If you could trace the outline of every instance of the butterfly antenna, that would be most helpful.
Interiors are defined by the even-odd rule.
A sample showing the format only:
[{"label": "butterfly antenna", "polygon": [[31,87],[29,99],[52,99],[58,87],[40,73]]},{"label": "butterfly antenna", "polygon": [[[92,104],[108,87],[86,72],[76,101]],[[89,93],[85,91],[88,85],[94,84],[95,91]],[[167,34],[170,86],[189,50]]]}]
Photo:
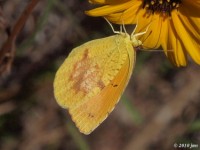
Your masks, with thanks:
[{"label": "butterfly antenna", "polygon": [[144,32],[140,32],[135,34],[134,36],[139,36],[147,33],[148,29],[149,29],[150,23],[149,24]]},{"label": "butterfly antenna", "polygon": [[120,32],[119,31],[115,31],[113,25],[109,22],[111,21],[108,21],[104,16],[104,18],[110,26],[113,32],[114,33],[119,34]]},{"label": "butterfly antenna", "polygon": [[122,26],[125,33],[126,35],[127,33],[124,22],[122,19]]},{"label": "butterfly antenna", "polygon": [[131,34],[131,36],[133,36],[138,26],[138,16],[137,18],[137,22],[133,31]]},{"label": "butterfly antenna", "polygon": [[[122,26],[125,33],[126,35],[127,33],[124,22],[123,17],[124,11],[120,17],[120,21],[122,22]],[[122,33],[121,27],[120,25],[120,30]]]},{"label": "butterfly antenna", "polygon": [[120,33],[122,33],[122,25],[120,25]]}]

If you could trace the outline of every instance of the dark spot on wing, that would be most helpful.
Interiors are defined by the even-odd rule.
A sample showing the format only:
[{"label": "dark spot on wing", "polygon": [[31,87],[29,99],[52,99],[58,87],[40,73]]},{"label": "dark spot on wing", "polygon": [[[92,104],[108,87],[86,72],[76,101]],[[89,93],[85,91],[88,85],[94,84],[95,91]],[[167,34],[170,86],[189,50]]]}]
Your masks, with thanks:
[{"label": "dark spot on wing", "polygon": [[102,89],[106,86],[105,85],[102,80],[99,80],[98,83],[99,88]]},{"label": "dark spot on wing", "polygon": [[83,59],[87,59],[88,58],[88,54],[89,52],[87,48],[86,48],[84,52]]},{"label": "dark spot on wing", "polygon": [[114,87],[117,87],[119,85],[117,84],[112,84],[114,83],[110,84]]},{"label": "dark spot on wing", "polygon": [[94,118],[94,115],[90,113],[88,115],[89,118]]}]

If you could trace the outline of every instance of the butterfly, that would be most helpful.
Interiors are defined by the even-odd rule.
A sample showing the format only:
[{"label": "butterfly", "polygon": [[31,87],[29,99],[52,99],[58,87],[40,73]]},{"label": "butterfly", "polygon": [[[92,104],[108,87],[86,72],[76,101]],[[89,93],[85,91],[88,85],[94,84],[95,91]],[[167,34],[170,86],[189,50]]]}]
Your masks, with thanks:
[{"label": "butterfly", "polygon": [[119,100],[129,81],[135,64],[136,58],[136,52],[133,48],[142,45],[142,41],[137,40],[137,36],[147,33],[145,32],[134,34],[136,27],[130,36],[123,25],[125,32],[119,31],[115,31],[110,22],[108,22],[112,29],[115,35],[90,41],[73,49],[64,62],[60,67],[56,73],[54,83],[54,93],[57,103],[63,108],[68,110],[71,116],[73,121],[81,133],[89,134],[103,122],[112,111]]}]

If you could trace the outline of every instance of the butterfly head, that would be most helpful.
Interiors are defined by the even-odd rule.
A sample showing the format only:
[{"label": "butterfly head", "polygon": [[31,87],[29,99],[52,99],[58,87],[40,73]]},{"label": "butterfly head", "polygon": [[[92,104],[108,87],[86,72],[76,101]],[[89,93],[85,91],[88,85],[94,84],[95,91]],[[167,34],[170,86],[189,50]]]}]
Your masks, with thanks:
[{"label": "butterfly head", "polygon": [[136,38],[138,37],[134,35],[134,34],[132,35],[131,36],[131,41],[134,47],[137,47],[142,45],[142,42]]}]

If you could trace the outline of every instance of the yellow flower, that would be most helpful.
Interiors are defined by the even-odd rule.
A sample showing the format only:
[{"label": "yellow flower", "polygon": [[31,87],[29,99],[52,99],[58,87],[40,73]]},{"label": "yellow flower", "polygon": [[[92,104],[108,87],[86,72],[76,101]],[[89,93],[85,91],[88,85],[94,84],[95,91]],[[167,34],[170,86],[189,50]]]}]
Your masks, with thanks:
[{"label": "yellow flower", "polygon": [[179,66],[186,66],[188,59],[188,55],[198,64],[200,64],[200,0],[90,0],[91,3],[100,5],[101,7],[85,12],[91,16],[104,16],[109,20],[114,23],[121,24],[138,24],[136,32],[140,32],[145,31],[149,24],[148,32],[139,38],[143,43],[144,48],[153,48],[155,49],[161,46],[164,50],[166,55],[174,65]]}]

